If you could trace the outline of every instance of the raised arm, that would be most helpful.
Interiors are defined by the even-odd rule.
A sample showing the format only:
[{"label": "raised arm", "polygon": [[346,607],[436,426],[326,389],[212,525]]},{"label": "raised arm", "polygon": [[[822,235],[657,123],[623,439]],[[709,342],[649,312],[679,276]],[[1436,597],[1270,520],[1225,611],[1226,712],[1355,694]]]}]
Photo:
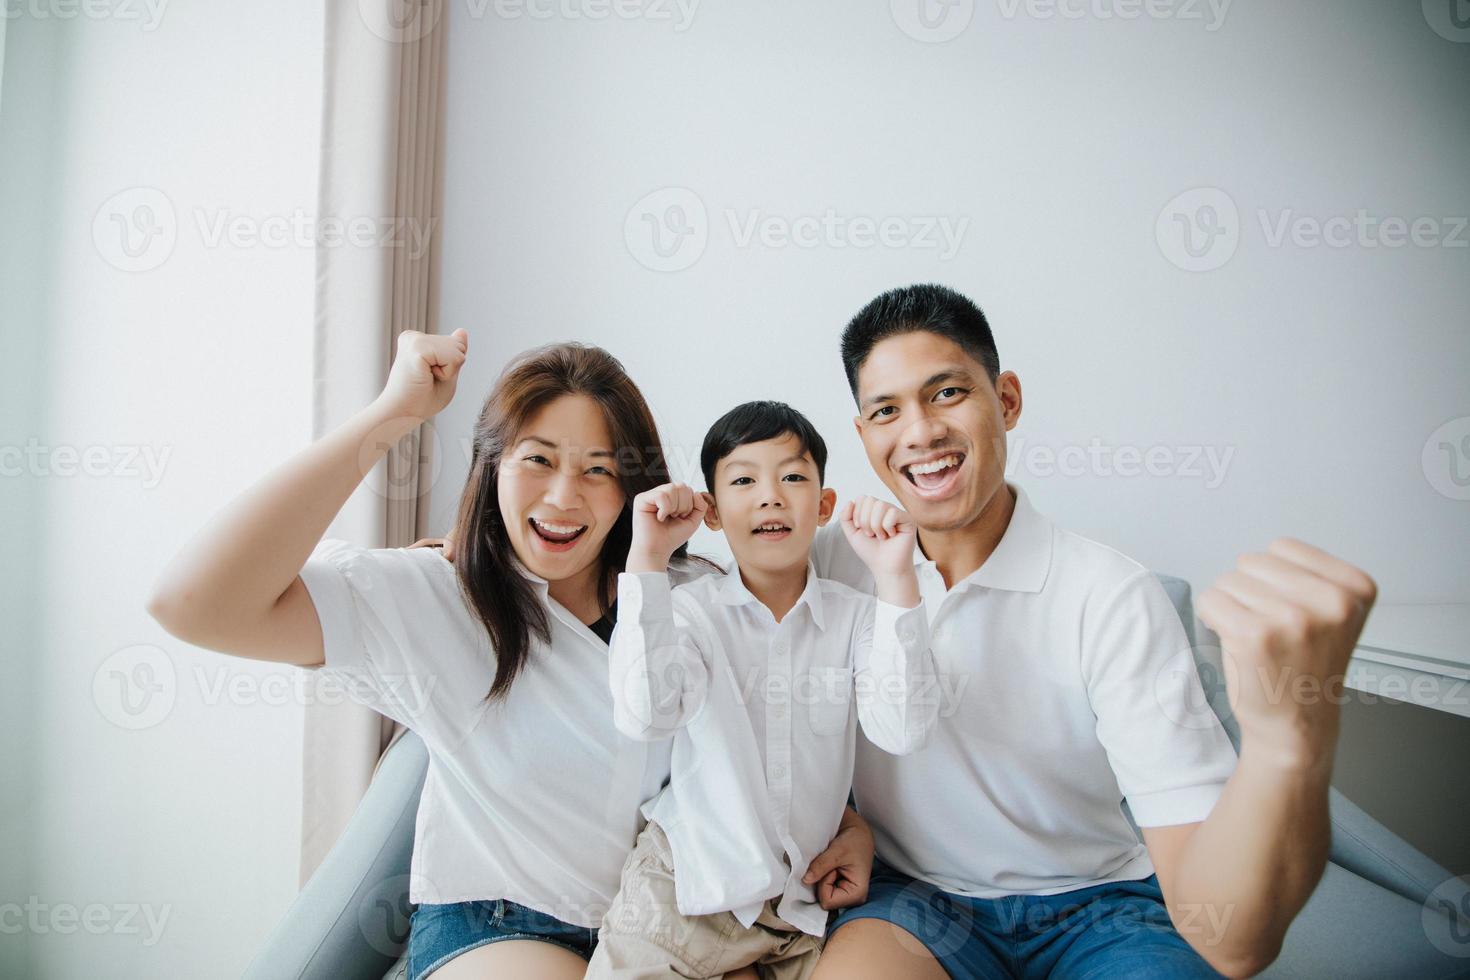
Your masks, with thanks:
[{"label": "raised arm", "polygon": [[323,638],[316,610],[298,574],[338,512],[371,468],[402,437],[449,404],[467,351],[467,335],[460,329],[448,337],[406,331],[399,337],[396,357],[383,392],[371,404],[238,496],[178,553],[160,574],[147,603],[147,610],[169,633],[191,644],[254,659],[314,666],[323,662]]},{"label": "raised arm", "polygon": [[939,708],[926,611],[923,607],[913,557],[917,528],[908,514],[893,505],[867,496],[846,503],[838,518],[856,555],[867,565],[873,577],[877,599],[873,617],[861,630],[853,652],[859,721],[868,740],[883,750],[901,756],[918,750],[928,742],[937,721]]},{"label": "raised arm", "polygon": [[707,691],[709,674],[694,631],[675,620],[673,594],[666,567],[674,551],[693,535],[708,508],[705,497],[684,484],[666,484],[636,496],[632,505],[633,536],[625,572],[619,577],[618,622],[610,643],[609,672],[616,727],[627,737],[646,741],[670,737],[699,711]]}]

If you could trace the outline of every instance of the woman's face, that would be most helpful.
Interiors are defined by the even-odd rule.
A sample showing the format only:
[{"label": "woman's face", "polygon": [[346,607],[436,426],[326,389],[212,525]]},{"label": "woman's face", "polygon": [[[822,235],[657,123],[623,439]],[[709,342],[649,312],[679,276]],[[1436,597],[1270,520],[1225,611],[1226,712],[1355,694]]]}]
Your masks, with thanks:
[{"label": "woman's face", "polygon": [[531,416],[507,447],[500,464],[497,487],[499,505],[515,554],[532,574],[551,582],[572,578],[596,563],[606,537],[621,514],[626,499],[618,479],[614,447],[600,406],[585,395],[566,395],[548,403]]}]

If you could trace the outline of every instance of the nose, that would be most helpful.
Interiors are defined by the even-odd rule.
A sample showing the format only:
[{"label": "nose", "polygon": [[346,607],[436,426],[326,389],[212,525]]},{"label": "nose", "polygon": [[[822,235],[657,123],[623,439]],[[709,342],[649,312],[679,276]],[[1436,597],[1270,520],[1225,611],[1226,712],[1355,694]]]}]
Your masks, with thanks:
[{"label": "nose", "polygon": [[919,416],[904,432],[904,442],[907,449],[926,449],[943,442],[947,436],[947,428],[941,420],[926,413]]},{"label": "nose", "polygon": [[784,507],[784,499],[781,492],[780,484],[766,487],[763,491],[761,502],[759,506],[763,509],[771,507],[779,509]]},{"label": "nose", "polygon": [[544,499],[550,506],[563,511],[573,511],[581,505],[582,499],[580,488],[580,481],[576,475],[559,471],[549,482]]}]

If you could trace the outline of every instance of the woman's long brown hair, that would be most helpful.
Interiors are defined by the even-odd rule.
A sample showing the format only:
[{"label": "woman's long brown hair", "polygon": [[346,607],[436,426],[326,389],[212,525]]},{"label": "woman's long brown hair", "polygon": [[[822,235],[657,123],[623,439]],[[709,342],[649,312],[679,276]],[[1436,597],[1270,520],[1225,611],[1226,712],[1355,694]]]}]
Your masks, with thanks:
[{"label": "woman's long brown hair", "polygon": [[[506,368],[487,398],[476,423],[471,463],[454,531],[456,572],[466,600],[488,631],[497,667],[487,700],[503,697],[527,662],[533,637],[549,643],[550,634],[546,611],[513,549],[498,502],[497,481],[503,456],[528,419],[547,403],[565,395],[584,395],[600,405],[612,439],[617,476],[625,496],[624,507],[605,540],[600,553],[599,605],[604,614],[617,577],[624,568],[632,537],[631,503],[637,494],[668,482],[667,466],[655,422],[642,395],[617,359],[599,347],[567,342],[529,351]],[[688,560],[686,546],[675,552],[675,560]]]}]

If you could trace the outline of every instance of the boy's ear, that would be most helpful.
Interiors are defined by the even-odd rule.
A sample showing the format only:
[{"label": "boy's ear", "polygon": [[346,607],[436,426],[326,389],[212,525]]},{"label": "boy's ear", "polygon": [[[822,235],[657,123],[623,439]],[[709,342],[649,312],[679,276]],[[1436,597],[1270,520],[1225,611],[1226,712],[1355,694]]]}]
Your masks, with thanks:
[{"label": "boy's ear", "polygon": [[707,505],[703,520],[706,527],[713,531],[719,531],[721,528],[721,523],[713,494],[706,492],[700,493]]},{"label": "boy's ear", "polygon": [[824,488],[820,496],[818,522],[819,526],[825,526],[834,514],[837,501],[837,496],[835,490],[831,488]]}]

